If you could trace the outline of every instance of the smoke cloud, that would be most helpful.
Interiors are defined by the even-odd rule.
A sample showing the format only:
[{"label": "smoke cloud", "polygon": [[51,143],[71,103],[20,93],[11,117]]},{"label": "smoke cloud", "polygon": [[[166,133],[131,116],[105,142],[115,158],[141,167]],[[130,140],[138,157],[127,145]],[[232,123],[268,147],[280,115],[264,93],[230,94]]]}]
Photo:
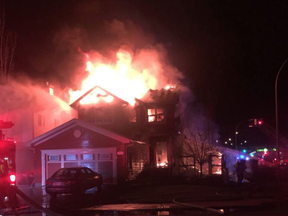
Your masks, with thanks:
[{"label": "smoke cloud", "polygon": [[54,108],[61,106],[65,111],[69,106],[64,102],[56,97],[52,97],[48,92],[48,87],[46,92],[43,87],[30,81],[32,80],[21,78],[21,82],[18,80],[11,80],[5,85],[0,85],[0,95],[1,99],[0,108],[0,120],[9,121],[14,121],[12,113],[18,112],[23,114],[36,112]]}]

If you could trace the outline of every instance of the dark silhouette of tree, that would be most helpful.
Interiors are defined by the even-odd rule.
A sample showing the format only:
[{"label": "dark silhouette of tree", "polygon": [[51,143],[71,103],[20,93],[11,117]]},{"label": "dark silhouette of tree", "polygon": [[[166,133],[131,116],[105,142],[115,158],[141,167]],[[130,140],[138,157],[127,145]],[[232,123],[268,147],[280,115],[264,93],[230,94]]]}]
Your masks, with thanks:
[{"label": "dark silhouette of tree", "polygon": [[202,177],[203,170],[202,169],[203,165],[208,162],[210,154],[215,155],[218,153],[218,147],[215,143],[215,136],[214,138],[215,131],[211,121],[207,118],[205,118],[201,125],[201,126],[194,123],[190,123],[190,124],[185,126],[183,132],[183,149],[182,158],[184,157],[188,157],[193,158],[195,162],[199,164],[200,168],[200,176]]},{"label": "dark silhouette of tree", "polygon": [[16,34],[12,31],[7,29],[6,24],[5,7],[4,9],[3,1],[1,1],[0,4],[0,84],[3,84],[7,82],[11,75],[13,71],[14,65],[14,57],[16,46]]}]

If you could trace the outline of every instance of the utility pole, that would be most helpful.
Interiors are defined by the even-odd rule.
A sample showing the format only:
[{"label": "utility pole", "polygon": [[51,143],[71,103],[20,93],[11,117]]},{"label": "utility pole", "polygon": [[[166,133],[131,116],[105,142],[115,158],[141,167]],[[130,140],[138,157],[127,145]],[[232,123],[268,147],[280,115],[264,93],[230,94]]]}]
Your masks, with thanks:
[{"label": "utility pole", "polygon": [[279,178],[280,164],[280,154],[279,143],[279,139],[278,122],[278,91],[277,93],[278,85],[278,78],[281,71],[284,66],[288,60],[287,58],[284,63],[281,66],[276,76],[275,85],[275,117],[276,131],[275,136],[276,134],[276,141],[275,139],[276,145],[277,161],[278,162],[277,171],[277,178]]}]

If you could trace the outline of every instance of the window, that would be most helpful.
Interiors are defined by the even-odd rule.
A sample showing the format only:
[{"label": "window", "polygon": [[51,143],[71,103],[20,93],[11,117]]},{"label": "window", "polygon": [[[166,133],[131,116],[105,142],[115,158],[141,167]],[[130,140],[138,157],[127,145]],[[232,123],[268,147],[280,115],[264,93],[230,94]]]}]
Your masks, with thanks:
[{"label": "window", "polygon": [[74,155],[64,155],[66,156],[65,159],[66,161],[70,161],[77,160],[77,155],[73,154]]},{"label": "window", "polygon": [[50,86],[49,89],[49,93],[50,95],[54,95],[54,91],[53,87]]},{"label": "window", "polygon": [[83,154],[83,160],[93,160],[93,154]]},{"label": "window", "polygon": [[42,119],[41,115],[38,115],[38,125],[41,126],[42,124]]},{"label": "window", "polygon": [[49,155],[48,157],[48,161],[60,161],[60,156],[58,155]]},{"label": "window", "polygon": [[149,109],[147,110],[148,118],[148,122],[160,122],[164,121],[164,109],[160,108],[155,108],[157,109]]},{"label": "window", "polygon": [[108,153],[106,154],[98,154],[98,160],[112,160],[113,159],[112,154],[113,153]]},{"label": "window", "polygon": [[38,116],[38,125],[41,126],[45,126],[45,116],[39,115]]},{"label": "window", "polygon": [[80,176],[85,176],[86,174],[86,170],[84,169],[80,169]]}]

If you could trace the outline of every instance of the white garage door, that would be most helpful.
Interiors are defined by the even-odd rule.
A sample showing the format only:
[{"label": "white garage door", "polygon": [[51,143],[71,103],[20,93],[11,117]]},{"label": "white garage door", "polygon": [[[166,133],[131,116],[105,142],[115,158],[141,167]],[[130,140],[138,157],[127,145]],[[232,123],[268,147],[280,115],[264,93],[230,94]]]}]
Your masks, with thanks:
[{"label": "white garage door", "polygon": [[116,178],[117,174],[116,169],[117,171],[116,158],[116,148],[98,148],[96,149],[77,149],[45,150],[41,150],[42,162],[42,185],[45,185],[45,180],[51,176],[54,172],[60,168],[69,167],[76,167],[81,166],[88,167],[102,175],[104,179],[104,183],[110,183],[117,184]]}]

